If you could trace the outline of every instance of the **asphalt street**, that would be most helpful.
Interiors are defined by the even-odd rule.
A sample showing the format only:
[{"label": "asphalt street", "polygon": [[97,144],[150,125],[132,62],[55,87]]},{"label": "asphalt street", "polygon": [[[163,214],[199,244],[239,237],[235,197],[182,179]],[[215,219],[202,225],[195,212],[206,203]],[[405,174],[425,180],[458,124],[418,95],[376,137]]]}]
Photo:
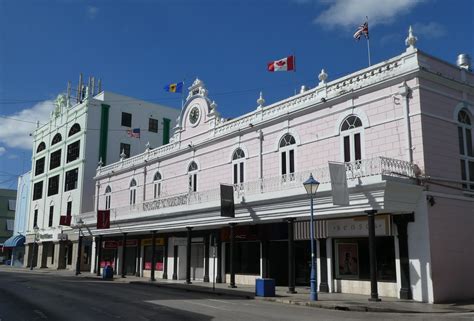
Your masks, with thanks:
[{"label": "asphalt street", "polygon": [[397,320],[474,320],[474,314],[407,314],[352,312],[330,310],[298,306],[232,297],[202,294],[151,286],[66,276],[24,273],[0,272],[0,321],[67,320],[75,321],[100,320],[132,320],[136,321],[161,320],[165,321],[182,320],[246,320],[250,321],[281,320],[287,321],[294,320],[302,321],[311,320]]}]

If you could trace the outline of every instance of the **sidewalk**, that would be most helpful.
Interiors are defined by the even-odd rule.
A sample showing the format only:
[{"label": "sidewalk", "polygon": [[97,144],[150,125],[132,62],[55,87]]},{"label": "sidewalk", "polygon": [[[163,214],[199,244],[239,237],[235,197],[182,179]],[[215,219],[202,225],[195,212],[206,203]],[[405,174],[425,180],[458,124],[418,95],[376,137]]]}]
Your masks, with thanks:
[{"label": "sidewalk", "polygon": [[[213,284],[197,281],[192,284],[188,285],[181,281],[157,279],[153,282],[148,279],[132,276],[128,276],[125,278],[115,276],[112,282],[121,283],[126,283],[144,286],[153,286],[216,295],[235,296],[248,299],[254,299],[281,303],[347,311],[368,312],[416,313],[465,313],[474,312],[474,301],[446,304],[431,304],[416,302],[408,300],[400,300],[395,298],[381,297],[382,302],[374,302],[368,301],[369,296],[352,294],[330,293],[318,293],[318,301],[309,301],[309,287],[296,287],[297,294],[290,294],[286,293],[288,287],[276,287],[276,297],[255,297],[255,287],[248,285],[238,285],[238,287],[233,289],[229,288],[227,284],[215,284],[215,289],[213,289]],[[9,272],[43,274],[62,276],[74,276],[74,271],[64,270],[35,269],[31,271],[29,269],[0,266],[0,272]],[[102,278],[87,272],[82,272],[78,277],[86,279],[100,279]]]}]

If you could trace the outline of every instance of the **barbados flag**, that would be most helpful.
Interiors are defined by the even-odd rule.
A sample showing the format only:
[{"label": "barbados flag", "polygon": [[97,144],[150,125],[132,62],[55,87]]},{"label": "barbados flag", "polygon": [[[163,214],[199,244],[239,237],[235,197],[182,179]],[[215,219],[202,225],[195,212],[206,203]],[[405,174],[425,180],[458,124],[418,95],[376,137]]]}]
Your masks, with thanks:
[{"label": "barbados flag", "polygon": [[165,91],[175,93],[180,93],[182,92],[184,83],[182,82],[178,82],[180,83],[174,83],[167,85],[164,87]]}]

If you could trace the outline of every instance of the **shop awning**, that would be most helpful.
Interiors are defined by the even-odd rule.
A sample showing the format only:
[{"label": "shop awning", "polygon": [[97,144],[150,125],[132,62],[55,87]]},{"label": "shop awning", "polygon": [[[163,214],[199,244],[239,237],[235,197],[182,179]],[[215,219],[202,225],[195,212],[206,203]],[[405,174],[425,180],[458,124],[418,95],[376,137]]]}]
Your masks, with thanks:
[{"label": "shop awning", "polygon": [[12,248],[16,247],[21,246],[24,244],[25,240],[25,236],[21,235],[15,235],[6,240],[3,245],[4,248]]}]

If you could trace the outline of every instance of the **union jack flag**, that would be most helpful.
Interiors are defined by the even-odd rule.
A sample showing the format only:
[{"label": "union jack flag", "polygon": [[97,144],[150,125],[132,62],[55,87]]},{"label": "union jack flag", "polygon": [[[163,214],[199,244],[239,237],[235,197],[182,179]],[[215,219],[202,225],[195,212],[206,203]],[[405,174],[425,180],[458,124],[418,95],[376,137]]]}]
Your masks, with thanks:
[{"label": "union jack flag", "polygon": [[356,31],[353,36],[356,40],[360,40],[361,36],[364,35],[366,39],[369,39],[369,35],[368,22],[363,23],[365,24],[360,25]]},{"label": "union jack flag", "polygon": [[131,129],[127,130],[127,133],[129,137],[136,138],[140,138],[140,128],[133,128],[135,129]]}]

